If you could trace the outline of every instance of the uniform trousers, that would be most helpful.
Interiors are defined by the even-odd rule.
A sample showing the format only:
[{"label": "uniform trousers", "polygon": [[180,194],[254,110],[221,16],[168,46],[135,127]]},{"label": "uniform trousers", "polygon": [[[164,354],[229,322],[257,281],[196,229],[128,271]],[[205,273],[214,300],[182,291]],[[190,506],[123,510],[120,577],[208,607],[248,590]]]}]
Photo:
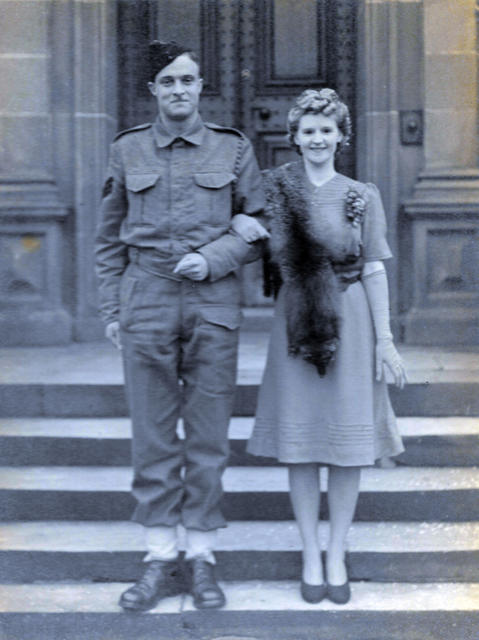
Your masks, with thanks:
[{"label": "uniform trousers", "polygon": [[[216,282],[194,282],[171,273],[174,263],[161,265],[145,260],[129,264],[122,278],[120,293],[120,320],[125,381],[132,424],[132,459],[134,474],[132,491],[137,503],[132,519],[148,527],[160,526],[174,527],[179,524],[191,530],[212,531],[226,524],[221,511],[222,485],[221,478],[228,459],[228,426],[231,413],[236,379],[238,336],[241,316],[239,304],[239,286],[235,275],[230,275]],[[181,415],[184,425],[184,441],[178,436],[177,425]]]}]

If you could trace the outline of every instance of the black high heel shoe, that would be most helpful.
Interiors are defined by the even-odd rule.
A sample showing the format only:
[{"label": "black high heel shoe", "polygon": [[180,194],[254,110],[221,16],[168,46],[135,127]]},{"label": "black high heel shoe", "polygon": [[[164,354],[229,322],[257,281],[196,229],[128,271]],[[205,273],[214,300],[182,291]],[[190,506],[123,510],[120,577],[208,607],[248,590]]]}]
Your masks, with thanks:
[{"label": "black high heel shoe", "polygon": [[[300,590],[303,600],[309,603],[316,604],[322,601],[326,597],[327,593],[327,585],[324,581],[321,585],[312,585],[304,581],[304,579],[301,579],[301,583]],[[323,561],[321,555],[320,559],[323,566],[323,574],[324,572],[324,566]]]},{"label": "black high heel shoe", "polygon": [[342,585],[337,586],[335,585],[327,584],[327,596],[330,601],[337,604],[346,604],[350,600],[351,596],[351,591],[349,581],[347,581]]},{"label": "black high heel shoe", "polygon": [[[327,596],[330,601],[337,604],[346,604],[350,600],[351,596],[351,590],[348,578],[344,584],[340,585],[332,585],[327,582],[326,586]],[[349,576],[349,559],[346,553],[345,560],[346,571]]]},{"label": "black high heel shoe", "polygon": [[301,582],[301,587],[300,589],[302,597],[306,602],[316,604],[322,601],[326,597],[327,593],[327,585],[323,583],[319,585],[311,585],[307,583],[302,579]]}]

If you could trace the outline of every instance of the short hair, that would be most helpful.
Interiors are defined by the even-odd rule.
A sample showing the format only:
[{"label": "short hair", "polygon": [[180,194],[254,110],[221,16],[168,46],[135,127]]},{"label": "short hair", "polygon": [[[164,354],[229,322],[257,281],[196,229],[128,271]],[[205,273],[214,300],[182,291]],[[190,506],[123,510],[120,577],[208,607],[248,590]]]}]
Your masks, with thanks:
[{"label": "short hair", "polygon": [[198,55],[195,51],[191,50],[189,50],[184,53],[192,60],[192,61],[196,63],[198,67],[199,74],[201,77],[201,72],[200,59]]},{"label": "short hair", "polygon": [[309,114],[315,115],[320,114],[334,118],[341,133],[343,138],[338,144],[338,151],[349,145],[352,132],[352,127],[349,109],[347,105],[342,101],[334,90],[329,88],[324,88],[319,90],[313,89],[308,89],[302,92],[296,100],[294,105],[288,113],[287,120],[288,140],[291,146],[299,153],[299,149],[294,139],[299,127],[299,122],[302,116]]}]

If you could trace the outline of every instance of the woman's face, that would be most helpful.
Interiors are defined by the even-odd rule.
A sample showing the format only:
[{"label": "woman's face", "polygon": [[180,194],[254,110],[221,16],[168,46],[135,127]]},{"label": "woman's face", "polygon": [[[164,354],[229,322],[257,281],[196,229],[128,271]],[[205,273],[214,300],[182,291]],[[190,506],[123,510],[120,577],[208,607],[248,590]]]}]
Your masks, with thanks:
[{"label": "woman's face", "polygon": [[334,158],[338,143],[344,138],[340,131],[334,118],[318,113],[320,114],[309,114],[303,115],[300,119],[297,132],[294,138],[295,142],[299,147],[305,161],[315,165],[325,166],[329,164],[334,165]]}]

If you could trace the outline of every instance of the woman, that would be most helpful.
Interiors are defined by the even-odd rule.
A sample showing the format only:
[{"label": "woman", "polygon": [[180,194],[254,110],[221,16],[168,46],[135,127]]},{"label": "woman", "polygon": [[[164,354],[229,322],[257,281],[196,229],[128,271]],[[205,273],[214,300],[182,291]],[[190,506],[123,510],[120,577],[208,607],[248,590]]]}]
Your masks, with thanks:
[{"label": "woman", "polygon": [[[288,465],[291,501],[303,543],[302,597],[309,602],[320,602],[325,596],[337,603],[346,603],[351,596],[345,561],[345,543],[357,503],[361,467],[374,464],[376,459],[399,454],[403,448],[389,400],[383,365],[391,370],[395,384],[402,388],[406,380],[404,367],[394,345],[390,329],[387,280],[382,260],[390,258],[391,253],[385,238],[386,223],[379,193],[374,184],[362,184],[336,172],[335,155],[349,142],[351,127],[348,108],[331,89],[303,91],[288,115],[289,140],[302,158],[265,173],[265,186],[267,197],[266,217],[271,235],[269,249],[278,293],[266,367],[260,391],[254,430],[247,449],[254,455],[274,457]],[[320,495],[319,468],[322,464],[329,466],[328,493],[330,531],[324,576],[318,539]],[[233,228],[249,242],[260,236],[252,221],[238,215],[233,221]]]}]

